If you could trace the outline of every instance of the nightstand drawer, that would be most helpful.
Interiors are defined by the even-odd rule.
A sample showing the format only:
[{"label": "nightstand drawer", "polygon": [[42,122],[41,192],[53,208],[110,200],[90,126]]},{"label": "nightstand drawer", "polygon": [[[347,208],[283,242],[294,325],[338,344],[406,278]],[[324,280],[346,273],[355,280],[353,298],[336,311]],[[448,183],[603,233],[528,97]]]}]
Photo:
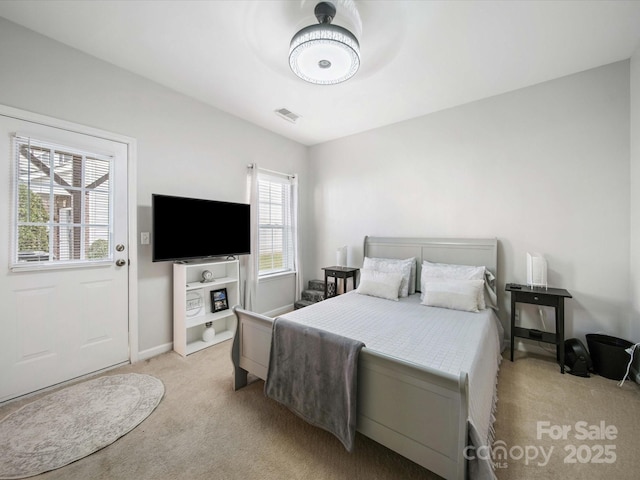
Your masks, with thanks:
[{"label": "nightstand drawer", "polygon": [[517,292],[515,295],[515,301],[518,302],[532,304],[555,307],[559,306],[559,297],[543,293]]}]

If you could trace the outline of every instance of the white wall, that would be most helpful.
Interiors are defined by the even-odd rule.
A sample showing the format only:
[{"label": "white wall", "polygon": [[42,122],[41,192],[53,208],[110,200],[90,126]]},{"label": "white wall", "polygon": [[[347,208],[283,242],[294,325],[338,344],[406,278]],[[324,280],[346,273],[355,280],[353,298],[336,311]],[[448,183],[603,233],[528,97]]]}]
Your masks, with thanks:
[{"label": "white wall", "polygon": [[630,60],[630,80],[630,149],[631,171],[630,175],[631,191],[631,204],[630,221],[631,239],[630,262],[632,308],[627,338],[635,342],[640,341],[640,46]]},{"label": "white wall", "polygon": [[[151,193],[162,193],[241,202],[245,201],[246,187],[245,176],[247,163],[257,162],[262,167],[280,171],[300,173],[301,188],[306,188],[306,147],[215,109],[113,66],[48,39],[0,18],[0,103],[14,107],[137,138],[137,195],[139,231],[151,231]],[[149,352],[166,347],[172,340],[171,263],[152,263],[150,246],[138,246],[139,304],[139,350]],[[263,296],[259,296],[257,309],[261,311],[294,303],[291,279],[284,279],[280,289],[273,281]],[[202,224],[202,234],[225,234],[218,225]],[[4,157],[2,168],[9,168]],[[0,202],[9,202],[5,194]]]},{"label": "white wall", "polygon": [[[629,61],[625,61],[320,145],[310,148],[310,169],[315,182],[313,201],[315,224],[314,262],[306,275],[320,274],[320,268],[335,262],[335,248],[346,243],[352,250],[352,265],[362,262],[362,243],[364,235],[491,237],[499,238],[499,294],[503,324],[508,320],[509,298],[503,291],[505,282],[526,282],[525,254],[529,251],[542,251],[549,263],[549,285],[568,289],[574,298],[566,301],[566,322],[568,336],[600,331],[616,335],[627,334],[629,303],[630,194],[629,173]],[[534,313],[525,308],[523,320],[541,328]]]},{"label": "white wall", "polygon": [[[549,284],[566,288],[575,296],[566,302],[568,335],[600,331],[640,339],[637,315],[630,320],[630,257],[640,267],[640,252],[630,244],[630,234],[640,232],[638,217],[640,186],[638,140],[630,136],[630,109],[629,62],[621,62],[310,148],[311,164],[307,166],[305,147],[24,29],[0,18],[0,103],[134,137],[138,140],[138,230],[150,231],[150,195],[155,192],[198,196],[233,201],[244,201],[246,163],[255,162],[269,169],[300,173],[303,220],[303,244],[307,263],[305,279],[321,278],[321,267],[335,263],[335,248],[348,244],[352,265],[361,263],[363,235],[499,237],[500,293],[503,323],[508,317],[508,296],[502,291],[504,283],[525,281],[524,255],[528,251],[542,251],[549,261]],[[149,247],[139,246],[140,350],[149,351],[171,342],[171,287],[170,264],[151,264]],[[294,302],[291,278],[263,285],[258,301],[258,311],[271,311]],[[639,54],[631,60],[633,129],[638,130]],[[633,284],[635,305],[640,304],[640,286]],[[630,143],[633,153],[630,167]]]}]

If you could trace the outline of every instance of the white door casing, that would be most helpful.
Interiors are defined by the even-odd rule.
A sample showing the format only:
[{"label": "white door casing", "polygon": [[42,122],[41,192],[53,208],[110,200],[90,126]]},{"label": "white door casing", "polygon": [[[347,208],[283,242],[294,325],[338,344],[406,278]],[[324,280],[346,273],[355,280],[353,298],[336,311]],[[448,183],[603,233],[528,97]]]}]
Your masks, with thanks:
[{"label": "white door casing", "polygon": [[[132,166],[135,143],[132,139],[7,107],[0,106],[0,202],[0,356],[0,402],[119,364],[137,359],[136,273],[135,262],[135,228],[135,200],[131,205]],[[12,235],[13,207],[11,186],[14,161],[10,136],[15,133],[63,145],[113,155],[113,246],[120,244],[125,248],[120,252],[114,251],[113,262],[94,266],[70,266],[63,268],[43,268],[12,270]],[[124,265],[118,267],[115,260],[125,260]]]}]

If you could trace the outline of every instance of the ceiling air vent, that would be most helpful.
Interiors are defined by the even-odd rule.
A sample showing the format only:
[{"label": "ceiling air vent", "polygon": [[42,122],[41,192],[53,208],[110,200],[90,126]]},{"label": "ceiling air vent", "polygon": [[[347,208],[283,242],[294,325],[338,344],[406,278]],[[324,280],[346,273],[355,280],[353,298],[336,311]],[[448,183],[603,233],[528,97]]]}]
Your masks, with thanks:
[{"label": "ceiling air vent", "polygon": [[274,111],[279,116],[293,123],[297,123],[296,122],[300,117],[300,116],[296,114],[285,108],[281,108]]}]

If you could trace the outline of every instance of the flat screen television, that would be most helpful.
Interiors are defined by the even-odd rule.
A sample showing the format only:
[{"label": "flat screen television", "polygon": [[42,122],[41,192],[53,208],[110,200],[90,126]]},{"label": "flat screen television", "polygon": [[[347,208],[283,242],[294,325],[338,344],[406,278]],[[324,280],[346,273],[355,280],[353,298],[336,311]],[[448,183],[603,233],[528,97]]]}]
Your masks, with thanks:
[{"label": "flat screen television", "polygon": [[250,254],[250,206],[247,204],[156,194],[152,194],[152,262],[175,261],[216,257]]}]

